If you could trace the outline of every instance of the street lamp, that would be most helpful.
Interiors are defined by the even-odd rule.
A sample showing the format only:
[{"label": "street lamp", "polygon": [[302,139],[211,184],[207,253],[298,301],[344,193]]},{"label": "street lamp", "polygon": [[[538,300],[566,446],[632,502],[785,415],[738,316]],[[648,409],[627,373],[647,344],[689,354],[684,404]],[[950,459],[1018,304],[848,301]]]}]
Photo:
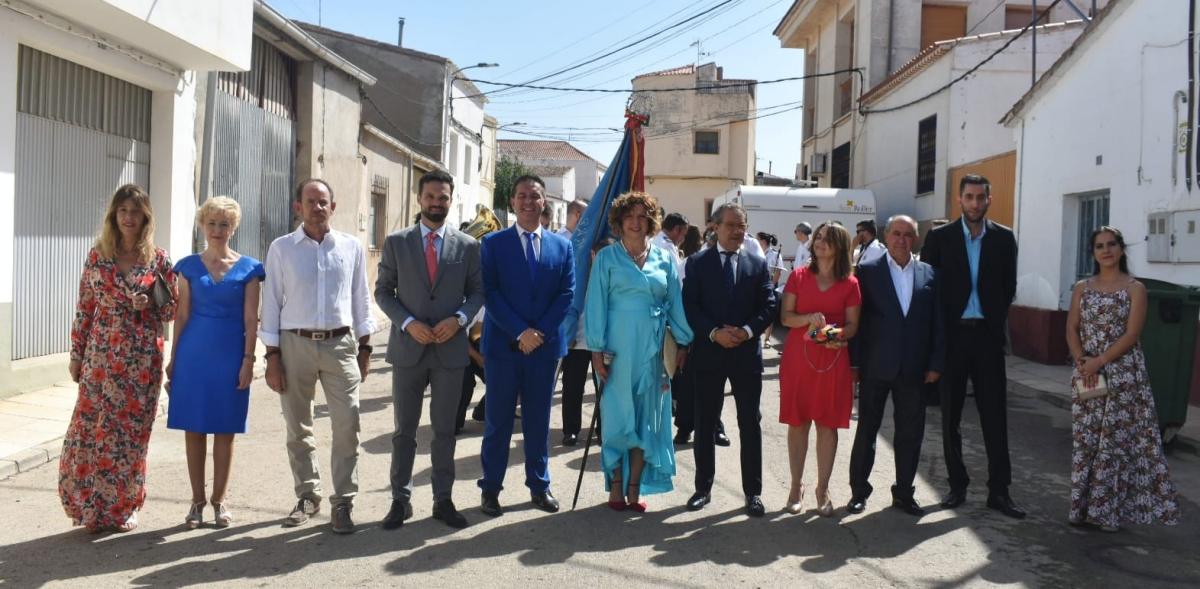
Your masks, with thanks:
[{"label": "street lamp", "polygon": [[461,72],[474,68],[486,68],[499,67],[499,63],[493,63],[482,62],[460,68],[448,73],[445,85],[446,89],[445,109],[444,107],[445,117],[443,126],[442,143],[443,150],[442,155],[443,164],[449,164],[448,143],[447,139],[449,131],[449,128],[453,120],[453,83],[456,76]]}]

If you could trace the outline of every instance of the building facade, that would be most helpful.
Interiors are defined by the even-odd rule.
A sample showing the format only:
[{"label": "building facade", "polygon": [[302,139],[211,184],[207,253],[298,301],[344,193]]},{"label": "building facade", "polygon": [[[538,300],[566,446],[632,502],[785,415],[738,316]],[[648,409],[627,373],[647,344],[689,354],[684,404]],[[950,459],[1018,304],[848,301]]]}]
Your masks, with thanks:
[{"label": "building facade", "polygon": [[724,79],[722,69],[712,62],[698,66],[690,65],[637,76],[632,80],[637,113],[649,115],[649,124],[644,127],[646,190],[658,200],[666,213],[681,212],[692,224],[702,225],[713,200],[737,184],[754,184],[755,175],[755,86],[753,80]]}]

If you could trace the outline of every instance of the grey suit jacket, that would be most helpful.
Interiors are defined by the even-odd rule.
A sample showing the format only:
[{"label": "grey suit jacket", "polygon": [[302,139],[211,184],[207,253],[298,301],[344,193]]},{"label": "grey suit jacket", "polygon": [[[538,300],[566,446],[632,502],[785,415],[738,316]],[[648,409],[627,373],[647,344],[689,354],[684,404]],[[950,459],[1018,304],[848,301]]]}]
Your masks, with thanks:
[{"label": "grey suit jacket", "polygon": [[376,301],[392,322],[387,358],[388,363],[403,367],[415,366],[429,349],[440,365],[447,368],[463,367],[469,363],[466,329],[460,329],[448,342],[423,346],[402,329],[403,323],[411,317],[433,327],[442,320],[461,312],[469,319],[475,316],[484,303],[480,257],[480,243],[473,238],[447,225],[434,284],[430,284],[426,265],[420,225],[416,224],[388,236],[384,245],[374,292]]}]

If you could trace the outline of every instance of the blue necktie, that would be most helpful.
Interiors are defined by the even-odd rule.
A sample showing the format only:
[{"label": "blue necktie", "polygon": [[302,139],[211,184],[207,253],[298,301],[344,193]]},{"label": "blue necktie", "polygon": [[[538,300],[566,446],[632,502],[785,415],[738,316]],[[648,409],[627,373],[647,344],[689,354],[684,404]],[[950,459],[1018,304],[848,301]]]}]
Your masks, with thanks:
[{"label": "blue necktie", "polygon": [[535,279],[537,270],[537,260],[534,247],[534,241],[537,237],[537,234],[532,232],[525,233],[526,238],[525,251],[531,279]]},{"label": "blue necktie", "polygon": [[731,261],[733,255],[734,255],[738,252],[720,252],[725,258],[723,264],[723,271],[727,289],[731,296],[734,290],[735,280],[733,265]]}]

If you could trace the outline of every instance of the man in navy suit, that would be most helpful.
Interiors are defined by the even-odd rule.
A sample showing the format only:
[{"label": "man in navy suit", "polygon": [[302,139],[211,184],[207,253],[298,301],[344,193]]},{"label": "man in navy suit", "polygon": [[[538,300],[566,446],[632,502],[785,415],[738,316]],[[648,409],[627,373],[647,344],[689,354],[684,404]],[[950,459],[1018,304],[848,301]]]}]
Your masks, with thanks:
[{"label": "man in navy suit", "polygon": [[477,483],[482,490],[482,512],[494,517],[504,513],[498,500],[507,466],[516,405],[519,391],[525,458],[526,486],[530,489],[533,505],[547,512],[557,512],[560,504],[550,491],[548,466],[550,410],[558,360],[566,354],[566,341],[559,336],[559,328],[568,310],[574,286],[574,259],[569,241],[542,228],[538,219],[545,207],[544,182],[538,176],[528,175],[517,178],[510,205],[516,214],[516,226],[488,235],[482,241],[482,275],[486,309],[482,343],[487,373],[485,427],[481,451],[483,478]]},{"label": "man in navy suit", "polygon": [[914,499],[913,488],[924,431],[925,411],[922,395],[922,385],[938,381],[943,370],[945,352],[943,322],[940,310],[935,269],[913,258],[912,250],[917,238],[917,224],[910,216],[898,215],[889,219],[885,231],[886,254],[861,264],[856,271],[863,300],[858,336],[851,342],[851,356],[860,378],[858,423],[850,460],[850,482],[852,497],[847,507],[849,513],[862,513],[872,489],[868,479],[875,459],[875,442],[889,394],[893,399],[895,432],[893,438],[896,478],[892,489],[893,507],[915,516],[923,515],[924,511]]},{"label": "man in navy suit", "polygon": [[695,366],[695,415],[696,437],[693,449],[696,463],[695,493],[686,504],[688,510],[699,510],[709,502],[715,474],[715,429],[722,410],[726,380],[730,383],[735,401],[740,434],[742,485],[748,515],[760,517],[766,512],[761,499],[762,484],[760,403],[763,366],[760,343],[761,334],[774,320],[776,309],[775,291],[764,258],[747,252],[743,245],[747,224],[747,213],[740,205],[728,203],[715,210],[711,219],[716,225],[717,244],[688,258],[682,294],[686,316],[696,335],[688,361]]}]

